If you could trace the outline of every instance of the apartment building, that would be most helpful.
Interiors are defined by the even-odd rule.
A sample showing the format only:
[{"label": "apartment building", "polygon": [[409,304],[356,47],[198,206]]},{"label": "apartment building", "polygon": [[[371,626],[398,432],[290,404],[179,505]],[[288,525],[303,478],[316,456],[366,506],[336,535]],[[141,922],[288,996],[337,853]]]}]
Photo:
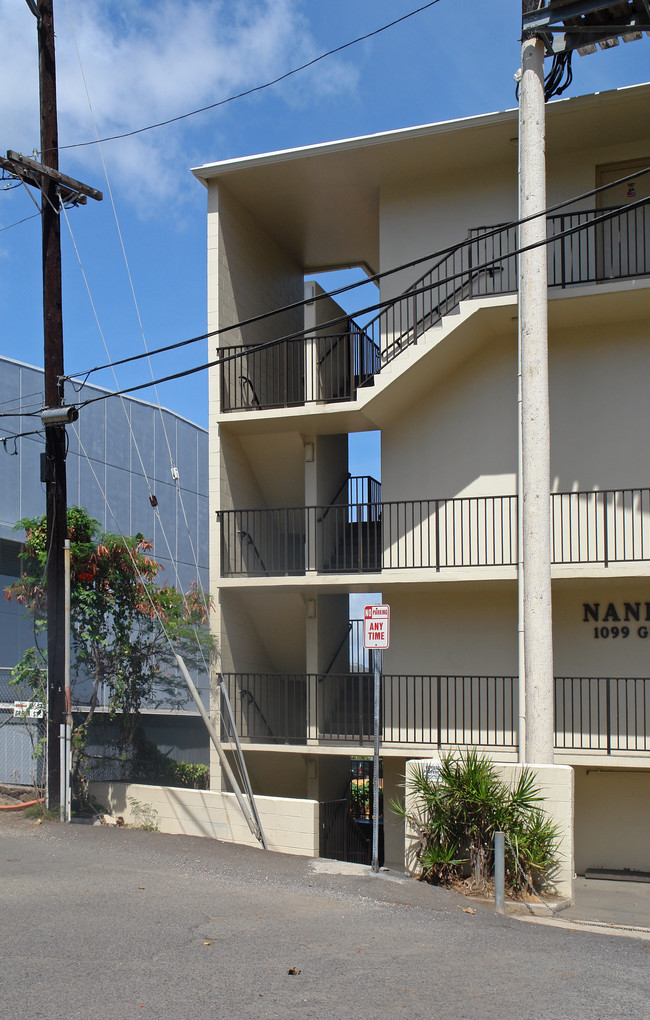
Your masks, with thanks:
[{"label": "apartment building", "polygon": [[[519,678],[518,534],[517,111],[509,111],[211,164],[193,170],[208,191],[208,305],[211,352],[210,413],[211,584],[221,659],[254,787],[259,793],[330,801],[344,795],[352,757],[371,753],[372,682],[351,650],[350,594],[378,593],[391,608],[391,644],[383,659],[381,733],[385,801],[399,794],[407,760],[473,745],[505,764],[518,761],[520,717],[526,713]],[[549,103],[547,112],[548,284],[551,450],[552,580],[555,695],[555,761],[575,770],[575,867],[650,869],[650,483],[647,446],[650,433],[650,213],[650,85]],[[310,277],[347,266],[380,275],[377,314],[353,319]],[[348,436],[363,431],[380,432],[381,479],[349,475]],[[385,814],[386,859],[399,861],[404,834]],[[626,182],[594,196],[590,191],[624,177]]]}]

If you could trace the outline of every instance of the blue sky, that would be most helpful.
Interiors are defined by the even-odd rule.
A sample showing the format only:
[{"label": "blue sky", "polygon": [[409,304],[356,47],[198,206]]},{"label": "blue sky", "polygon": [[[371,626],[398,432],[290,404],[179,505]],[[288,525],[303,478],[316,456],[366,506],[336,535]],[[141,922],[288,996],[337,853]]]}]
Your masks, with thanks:
[{"label": "blue sky", "polygon": [[[204,162],[513,107],[513,74],[519,63],[519,0],[441,0],[438,4],[397,26],[263,92],[169,126],[118,141],[61,150],[60,169],[104,191],[105,201],[70,211],[62,224],[66,371],[77,372],[108,360],[122,357],[153,348],[204,332],[206,320],[205,191],[188,170]],[[114,0],[54,0],[58,66],[60,145],[73,145],[108,135],[124,132],[195,109],[256,85],[417,7],[415,0],[328,0],[163,0],[155,3]],[[0,192],[0,353],[33,364],[42,364],[41,256],[39,218],[9,226],[37,211],[24,187]],[[0,0],[3,29],[0,66],[1,150],[14,149],[30,154],[38,144],[36,23],[25,2]],[[647,81],[649,39],[574,61],[574,81],[568,96]],[[207,426],[207,379],[200,375],[159,387],[161,403]],[[205,346],[200,343],[177,355],[153,359],[154,373],[161,375],[205,361]],[[117,371],[117,385],[126,386],[147,379],[146,361]],[[92,380],[114,387],[111,375]],[[152,389],[140,395],[155,400]]]}]

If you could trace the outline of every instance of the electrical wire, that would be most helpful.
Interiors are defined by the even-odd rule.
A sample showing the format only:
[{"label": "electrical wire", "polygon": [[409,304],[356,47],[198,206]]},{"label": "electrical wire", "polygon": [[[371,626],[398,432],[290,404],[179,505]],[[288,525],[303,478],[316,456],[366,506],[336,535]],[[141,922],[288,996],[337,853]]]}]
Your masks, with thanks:
[{"label": "electrical wire", "polygon": [[[554,54],[551,69],[544,79],[544,97],[546,103],[555,95],[561,95],[571,84],[573,79],[572,64],[573,51]],[[515,95],[517,102],[519,101],[520,81],[516,81],[515,90]]]},{"label": "electrical wire", "polygon": [[[133,444],[139,461],[142,474],[149,493],[149,499],[151,504],[167,549],[168,557],[174,568],[178,589],[182,597],[186,609],[189,615],[189,607],[186,596],[181,585],[177,562],[171,548],[165,527],[161,517],[151,480],[145,466],[139,444],[132,425],[124,399],[120,397],[122,407]],[[64,217],[70,233],[74,249],[77,256],[84,281],[95,317],[96,324],[108,355],[108,348],[96,311],[81,258],[67,213],[64,208]],[[199,566],[195,556],[195,565],[197,573],[197,584],[201,589],[207,614],[209,602],[202,585]],[[198,648],[206,670],[208,669],[196,628],[193,628]],[[82,449],[84,449],[76,427],[74,431]],[[190,541],[193,551],[194,546],[190,535]],[[99,484],[96,474],[93,469],[93,474]],[[168,449],[171,457],[171,451],[167,440]],[[116,387],[117,379],[113,371]],[[160,412],[162,417],[162,408],[158,407]],[[104,494],[103,490],[100,485],[100,491]]]},{"label": "electrical wire", "polygon": [[30,431],[15,433],[6,433],[6,435],[0,437],[0,441],[4,444],[9,440],[15,440],[36,435],[44,436],[45,434],[44,429],[39,429]]},{"label": "electrical wire", "polygon": [[[187,518],[180,482],[180,475],[173,456],[164,415],[156,386],[154,381],[154,389],[162,428],[170,464],[170,473],[175,484],[176,496],[180,505],[194,561],[197,586],[201,592],[206,615],[209,615],[209,600],[203,587],[200,568]],[[114,218],[142,340],[146,354],[148,349],[144,328],[118,216],[112,188],[103,154],[102,144],[99,150]],[[155,496],[151,488],[140,452],[138,443],[125,406],[122,405],[133,442],[149,489],[150,501],[154,509],[170,560],[174,567],[177,586],[181,593],[189,616],[189,606],[181,583],[176,559],[172,551]],[[93,126],[97,139],[99,134],[79,48],[68,2],[66,1],[66,8]],[[97,324],[99,324],[87,279],[82,266],[82,272]],[[195,638],[207,673],[209,671],[198,635],[194,627]],[[154,379],[153,366],[148,358],[151,379]],[[72,231],[67,215],[64,211],[69,230],[72,236]],[[81,259],[75,242],[75,249],[81,267]],[[105,349],[108,355],[108,350],[105,339],[102,334]],[[113,374],[117,385],[114,369]]]},{"label": "electrical wire", "polygon": [[557,53],[554,55],[551,69],[544,82],[544,95],[547,102],[555,95],[560,95],[571,85],[573,78],[571,63],[572,61],[572,50],[562,53]]},{"label": "electrical wire", "polygon": [[[95,480],[104,503],[115,524],[117,533],[122,540],[135,572],[143,588],[145,594],[151,606],[152,611],[156,618],[173,656],[176,656],[176,649],[166,627],[165,622],[138,567],[134,556],[125,536],[120,527],[119,522],[108,498],[107,493],[98,476],[92,461],[87,452],[77,428],[76,423],[72,423],[72,427],[79,446]],[[206,693],[209,688],[198,688],[201,693]]]},{"label": "electrical wire", "polygon": [[[24,407],[42,407],[43,390],[39,390],[23,395],[21,405],[21,409]],[[27,398],[37,396],[40,398],[39,402],[34,401],[30,404],[25,404],[24,402]],[[13,402],[14,398],[13,397],[4,401],[0,401],[0,407]]]},{"label": "electrical wire", "polygon": [[0,412],[0,418],[4,418],[25,417],[40,417],[40,410],[36,411],[32,411],[10,410],[11,411]]},{"label": "electrical wire", "polygon": [[250,88],[219,101],[180,115],[133,130],[85,142],[59,146],[58,150],[78,148],[126,138],[182,121],[197,115],[220,107],[262,91],[284,81],[290,77],[313,66],[323,60],[382,33],[395,26],[436,5],[441,0],[429,0],[431,1],[396,19],[358,37],[331,49],[267,82]]},{"label": "electrical wire", "polygon": [[[139,354],[126,357],[119,360],[66,375],[65,380],[74,383],[74,378],[83,377],[84,381],[93,373],[135,362],[158,354],[167,353],[240,328],[263,321],[274,316],[298,309],[308,304],[334,297],[430,261],[442,258],[454,251],[474,244],[479,240],[486,240],[504,230],[519,226],[542,216],[546,216],[631,180],[635,180],[650,173],[650,165],[641,170],[549,206],[537,213],[513,220],[485,230],[461,241],[363,279],[313,297],[307,298],[240,320],[233,324]],[[379,304],[343,316],[339,319],[331,320],[329,324],[333,325],[346,319],[370,312],[381,306]]]},{"label": "electrical wire", "polygon": [[17,226],[29,221],[30,220],[41,216],[40,212],[29,215],[13,223],[6,226],[0,227],[0,232],[3,232]]}]

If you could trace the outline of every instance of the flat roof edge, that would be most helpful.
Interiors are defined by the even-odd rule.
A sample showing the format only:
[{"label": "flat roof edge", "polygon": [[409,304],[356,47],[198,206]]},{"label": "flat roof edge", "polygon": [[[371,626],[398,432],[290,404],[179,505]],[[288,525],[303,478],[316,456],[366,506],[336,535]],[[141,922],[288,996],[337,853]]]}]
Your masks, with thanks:
[{"label": "flat roof edge", "polygon": [[[299,158],[306,158],[385,144],[398,141],[459,131],[517,120],[518,109],[514,107],[508,110],[491,112],[414,126],[290,148],[218,161],[191,168],[195,177],[206,185],[211,178],[248,168],[286,162]],[[639,94],[650,89],[650,81],[629,86],[572,97],[562,97],[549,104],[549,109],[570,112],[569,108],[577,108],[607,99],[613,101],[626,98],[625,94],[637,90]]]},{"label": "flat roof edge", "polygon": [[[168,407],[158,403],[128,394],[121,394],[120,390],[114,391],[92,383],[84,382],[81,388],[91,389],[102,395],[107,394],[111,396],[121,396],[126,400],[132,403],[136,403],[168,414],[202,432],[208,435],[208,429],[188,418],[184,415]],[[0,365],[4,363],[36,372],[42,377],[45,375],[43,367],[33,365],[5,355],[0,355]],[[66,377],[66,381],[75,382],[77,377]]]}]

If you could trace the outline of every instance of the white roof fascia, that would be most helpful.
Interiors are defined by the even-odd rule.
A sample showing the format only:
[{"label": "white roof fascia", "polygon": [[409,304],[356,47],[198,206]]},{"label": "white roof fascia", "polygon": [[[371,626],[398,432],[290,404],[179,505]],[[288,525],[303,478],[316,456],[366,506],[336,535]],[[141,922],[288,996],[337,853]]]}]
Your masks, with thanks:
[{"label": "white roof fascia", "polygon": [[[301,158],[306,158],[357,149],[457,131],[468,131],[476,127],[516,121],[518,116],[517,108],[471,116],[326,142],[217,161],[192,168],[191,172],[205,184],[210,178],[252,167],[275,164]],[[548,105],[550,110],[560,107],[579,107],[606,98],[622,96],[625,92],[649,88],[650,82],[638,84],[576,97],[559,98]]]}]

